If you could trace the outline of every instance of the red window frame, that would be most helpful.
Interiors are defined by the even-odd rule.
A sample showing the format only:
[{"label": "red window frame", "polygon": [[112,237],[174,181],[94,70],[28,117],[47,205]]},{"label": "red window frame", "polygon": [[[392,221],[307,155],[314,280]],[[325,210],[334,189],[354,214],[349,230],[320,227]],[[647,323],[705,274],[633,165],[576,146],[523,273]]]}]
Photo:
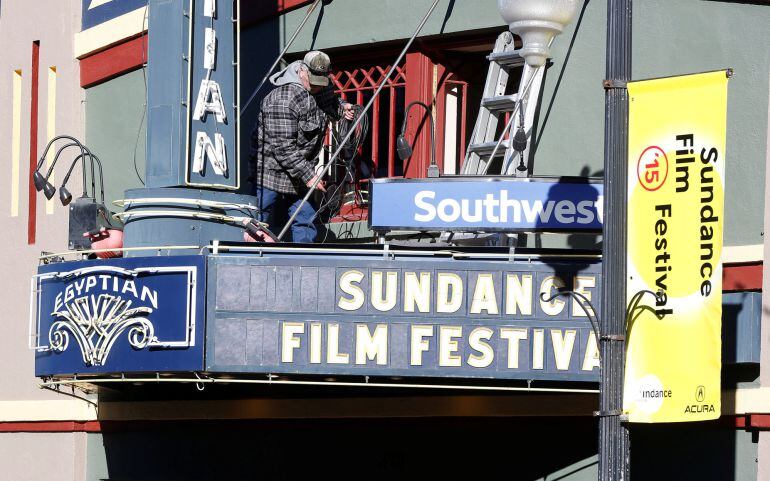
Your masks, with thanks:
[{"label": "red window frame", "polygon": [[[344,69],[333,72],[331,76],[331,80],[335,87],[335,91],[346,101],[360,105],[364,104],[364,93],[369,91],[373,93],[382,83],[387,73],[393,65],[375,65],[375,66]],[[387,81],[382,91],[389,91],[388,128],[387,132],[389,133],[387,158],[388,176],[392,178],[395,174],[396,151],[395,146],[396,119],[397,113],[397,89],[406,87],[408,81],[406,65],[399,65]],[[377,96],[374,101],[372,109],[370,132],[371,136],[367,141],[371,144],[372,163],[376,172],[380,162],[379,142],[380,138],[381,115],[381,97]]]},{"label": "red window frame", "polygon": [[[372,106],[371,123],[367,140],[374,173],[380,168],[383,161],[387,163],[387,177],[396,177],[399,172],[403,172],[403,178],[425,178],[431,157],[430,125],[428,112],[416,106],[409,113],[406,125],[406,137],[413,145],[413,156],[399,166],[400,159],[396,156],[396,139],[401,130],[401,125],[397,123],[397,117],[402,116],[404,108],[413,101],[419,101],[431,107],[435,122],[436,159],[440,169],[444,173],[446,122],[446,97],[451,90],[456,88],[459,93],[458,104],[459,114],[455,136],[457,142],[456,167],[458,173],[466,151],[468,83],[457,76],[450,68],[435,60],[427,53],[419,51],[406,54],[406,59],[386,82],[383,92],[387,92],[387,117],[383,118],[382,97],[376,98]],[[345,61],[346,66],[333,71],[330,77],[337,93],[348,102],[363,105],[367,92],[373,93],[380,85],[392,65],[385,62],[373,63],[368,57]],[[363,220],[367,218],[366,187],[367,179],[362,179],[355,184],[353,199],[347,198],[333,222]],[[386,153],[379,148],[383,134],[388,136]],[[331,145],[331,133],[327,133],[325,145]],[[399,105],[402,96],[397,94],[397,89],[403,89],[403,103]]]}]

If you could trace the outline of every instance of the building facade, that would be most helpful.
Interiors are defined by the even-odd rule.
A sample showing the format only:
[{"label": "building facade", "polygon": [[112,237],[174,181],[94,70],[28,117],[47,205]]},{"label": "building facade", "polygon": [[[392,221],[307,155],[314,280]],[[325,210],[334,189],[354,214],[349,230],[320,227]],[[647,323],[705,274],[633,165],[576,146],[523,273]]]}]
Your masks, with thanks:
[{"label": "building facade", "polygon": [[[174,189],[151,164],[160,147],[182,156],[162,142],[182,141],[182,134],[158,120],[167,104],[173,120],[188,99],[173,104],[157,94],[187,92],[185,81],[158,69],[183,68],[186,52],[168,46],[188,44],[176,29],[205,2],[125,0],[5,1],[0,4],[0,38],[7,51],[0,61],[0,88],[10,108],[0,118],[1,152],[10,174],[0,188],[7,203],[3,215],[9,269],[3,291],[8,309],[0,349],[8,369],[0,386],[0,461],[7,480],[70,479],[290,479],[317,472],[347,478],[506,476],[524,480],[595,479],[597,470],[597,383],[592,379],[571,384],[550,379],[468,382],[381,375],[367,387],[356,374],[306,371],[291,377],[256,370],[240,340],[253,338],[230,320],[243,319],[259,300],[240,293],[244,282],[234,265],[259,266],[249,257],[208,261],[206,301],[206,365],[187,369],[182,383],[112,372],[111,382],[39,389],[48,376],[36,377],[36,354],[30,348],[30,279],[37,271],[40,254],[67,252],[68,208],[35,192],[32,174],[50,138],[66,133],[83,141],[103,162],[106,206],[131,196],[134,188]],[[632,475],[639,479],[770,479],[770,325],[763,285],[767,277],[764,227],[770,201],[766,187],[770,152],[770,51],[765,47],[770,9],[764,2],[648,1],[633,4],[633,78],[642,79],[733,67],[728,100],[723,322],[723,412],[720,421],[686,424],[632,426]],[[480,105],[490,50],[506,28],[493,0],[442,0],[375,104],[351,179],[326,216],[330,240],[360,245],[375,238],[368,226],[368,178],[425,177],[431,154],[430,128],[423,111],[405,109],[414,100],[430,105],[435,122],[436,155],[442,175],[460,174]],[[531,176],[599,178],[603,175],[605,3],[585,1],[576,18],[556,40],[540,89],[526,166]],[[307,50],[322,49],[331,55],[334,88],[351,103],[366,104],[431,2],[336,0],[320,3],[287,51],[286,60],[299,59]],[[237,103],[245,101],[303,20],[311,2],[296,0],[236,3],[240,56],[218,58],[218,65],[237,64]],[[573,249],[594,257],[601,245],[598,235],[537,233],[521,237],[519,247]],[[236,197],[252,194],[244,167],[258,108],[238,112],[238,164]],[[415,149],[410,160],[400,161],[395,142],[403,122]],[[75,155],[62,155],[49,180],[59,187]],[[330,253],[344,267],[362,262],[358,254]],[[146,247],[162,235],[158,223],[136,244]],[[83,186],[77,165],[68,188],[75,193]],[[194,383],[196,373],[218,372],[215,381]],[[425,262],[407,255],[405,263]],[[52,148],[44,165],[54,162]]]}]

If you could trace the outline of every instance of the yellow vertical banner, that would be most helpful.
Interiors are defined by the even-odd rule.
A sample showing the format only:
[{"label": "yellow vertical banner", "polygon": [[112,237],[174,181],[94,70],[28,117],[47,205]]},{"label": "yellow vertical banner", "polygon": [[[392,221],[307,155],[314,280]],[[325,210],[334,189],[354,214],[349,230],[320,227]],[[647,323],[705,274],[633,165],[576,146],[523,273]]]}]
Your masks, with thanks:
[{"label": "yellow vertical banner", "polygon": [[728,70],[628,83],[629,111],[627,295],[629,306],[624,394],[624,409],[631,422],[682,422],[715,419],[720,416],[722,277],[722,251],[724,211],[726,113]]}]

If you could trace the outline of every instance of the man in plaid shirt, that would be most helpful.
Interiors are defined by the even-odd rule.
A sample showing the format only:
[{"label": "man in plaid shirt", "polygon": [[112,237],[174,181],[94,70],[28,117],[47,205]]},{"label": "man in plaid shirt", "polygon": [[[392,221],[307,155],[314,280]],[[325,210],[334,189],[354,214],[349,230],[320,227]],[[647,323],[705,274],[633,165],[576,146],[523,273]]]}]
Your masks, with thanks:
[{"label": "man in plaid shirt", "polygon": [[[330,63],[329,57],[321,51],[311,51],[302,60],[290,64],[287,68],[269,78],[276,87],[262,100],[257,129],[252,132],[251,143],[252,178],[259,204],[261,221],[279,225],[295,212],[307,191],[317,180],[316,159],[321,149],[328,122],[343,117],[352,120],[354,113],[352,106],[335,95],[328,79]],[[301,208],[291,228],[293,242],[314,243],[317,231],[313,221],[317,210],[311,198]],[[314,188],[325,193],[325,183],[321,180]]]}]

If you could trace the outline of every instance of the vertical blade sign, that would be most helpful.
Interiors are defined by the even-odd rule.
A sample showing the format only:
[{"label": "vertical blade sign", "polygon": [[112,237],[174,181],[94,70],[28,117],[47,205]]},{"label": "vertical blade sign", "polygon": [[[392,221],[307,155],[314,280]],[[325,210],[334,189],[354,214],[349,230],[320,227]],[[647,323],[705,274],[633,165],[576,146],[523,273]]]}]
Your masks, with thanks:
[{"label": "vertical blade sign", "polygon": [[234,14],[232,1],[204,0],[202,9],[196,8],[201,2],[190,0],[191,33],[190,46],[190,95],[196,92],[188,124],[188,156],[186,182],[191,186],[225,189],[238,189],[238,139],[237,70],[238,66],[236,49],[237,21]]}]

